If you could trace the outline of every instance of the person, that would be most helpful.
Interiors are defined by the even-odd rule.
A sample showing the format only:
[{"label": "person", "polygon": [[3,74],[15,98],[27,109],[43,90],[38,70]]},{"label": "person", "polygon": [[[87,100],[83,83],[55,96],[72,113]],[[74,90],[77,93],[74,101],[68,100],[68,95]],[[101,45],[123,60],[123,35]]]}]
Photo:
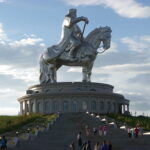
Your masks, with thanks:
[{"label": "person", "polygon": [[103,127],[103,135],[106,136],[107,134],[107,128],[105,124]]},{"label": "person", "polygon": [[133,140],[135,136],[134,132],[134,129],[131,129],[131,136]]},{"label": "person", "polygon": [[101,125],[99,128],[99,134],[101,137],[103,133],[102,129],[103,131],[103,127]]},{"label": "person", "polygon": [[107,145],[105,140],[104,139],[102,146],[101,145],[101,150],[108,150],[108,145]]},{"label": "person", "polygon": [[92,150],[91,145],[91,141],[88,140],[86,146],[86,150]]},{"label": "person", "polygon": [[81,133],[80,131],[77,136],[78,149],[79,148],[81,148],[82,144],[82,140]]},{"label": "person", "polygon": [[85,141],[82,145],[80,149],[81,150],[86,150],[86,148],[87,142]]},{"label": "person", "polygon": [[100,150],[100,143],[98,142],[97,141],[94,147],[94,150]]},{"label": "person", "polygon": [[139,127],[139,135],[142,136],[143,136],[143,128],[141,127]]},{"label": "person", "polygon": [[89,136],[90,132],[90,129],[88,125],[86,125],[85,128],[86,136]]},{"label": "person", "polygon": [[93,127],[93,135],[96,135],[97,131],[96,127]]},{"label": "person", "polygon": [[2,144],[2,137],[0,135],[0,148]]},{"label": "person", "polygon": [[110,140],[108,143],[108,150],[112,150],[112,144]]},{"label": "person", "polygon": [[139,138],[138,137],[139,130],[137,126],[134,130],[135,138]]},{"label": "person", "polygon": [[82,16],[81,17],[77,17],[77,13],[76,9],[69,9],[69,13],[65,16],[62,27],[61,41],[60,43],[64,44],[66,40],[68,41],[69,39],[69,47],[67,44],[66,49],[69,50],[69,55],[71,60],[75,60],[74,50],[81,44],[81,39],[82,33],[79,26],[76,24],[79,22],[84,21],[87,25],[88,23],[89,22],[87,18]]},{"label": "person", "polygon": [[128,136],[130,139],[132,135],[131,130],[130,128],[127,129],[128,135]]},{"label": "person", "polygon": [[7,140],[4,135],[1,140],[1,149],[6,149],[7,147]]},{"label": "person", "polygon": [[73,141],[69,146],[69,150],[75,150],[75,145]]}]

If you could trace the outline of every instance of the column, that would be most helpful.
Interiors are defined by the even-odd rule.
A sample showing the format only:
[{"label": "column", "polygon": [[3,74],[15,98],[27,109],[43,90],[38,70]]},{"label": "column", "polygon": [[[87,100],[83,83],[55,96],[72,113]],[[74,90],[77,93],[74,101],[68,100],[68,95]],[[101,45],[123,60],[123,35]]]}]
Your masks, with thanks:
[{"label": "column", "polygon": [[129,104],[127,104],[127,110],[129,113]]},{"label": "column", "polygon": [[20,102],[20,114],[23,115],[23,102]]},{"label": "column", "polygon": [[42,98],[40,104],[41,102],[41,109],[43,110],[41,110],[44,115],[45,111],[45,100],[43,99]]},{"label": "column", "polygon": [[125,112],[125,105],[123,103],[123,115]]},{"label": "column", "polygon": [[36,113],[37,111],[37,103],[35,98],[34,101],[34,105],[33,112]]},{"label": "column", "polygon": [[25,102],[25,114],[27,114],[28,110],[28,105],[26,100]]},{"label": "column", "polygon": [[32,107],[31,104],[31,100],[29,98],[28,110],[29,114],[32,113],[31,108]]}]

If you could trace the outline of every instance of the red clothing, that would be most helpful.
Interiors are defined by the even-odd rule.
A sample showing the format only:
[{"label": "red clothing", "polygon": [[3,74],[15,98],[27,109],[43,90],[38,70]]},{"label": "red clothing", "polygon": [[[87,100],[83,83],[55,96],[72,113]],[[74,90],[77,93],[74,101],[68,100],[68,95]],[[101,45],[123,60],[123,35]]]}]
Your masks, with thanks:
[{"label": "red clothing", "polygon": [[134,131],[136,135],[137,134],[139,133],[139,129],[137,128],[136,127]]}]

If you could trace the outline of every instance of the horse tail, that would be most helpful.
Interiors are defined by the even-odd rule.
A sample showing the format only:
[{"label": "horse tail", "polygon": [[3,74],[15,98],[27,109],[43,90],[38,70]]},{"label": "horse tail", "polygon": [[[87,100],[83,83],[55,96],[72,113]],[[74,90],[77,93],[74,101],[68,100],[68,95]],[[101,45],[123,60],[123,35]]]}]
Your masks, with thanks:
[{"label": "horse tail", "polygon": [[48,70],[47,65],[44,60],[43,55],[41,55],[40,60],[40,77],[39,75],[40,84],[46,83],[47,81],[47,72]]}]

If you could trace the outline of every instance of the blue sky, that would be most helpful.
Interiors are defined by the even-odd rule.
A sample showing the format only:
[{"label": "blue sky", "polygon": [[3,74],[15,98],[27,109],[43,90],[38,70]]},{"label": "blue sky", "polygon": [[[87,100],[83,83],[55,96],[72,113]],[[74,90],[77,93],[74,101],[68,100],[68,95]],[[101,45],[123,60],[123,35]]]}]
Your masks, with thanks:
[{"label": "blue sky", "polygon": [[[39,57],[43,50],[59,41],[60,37],[62,21],[69,8],[77,8],[78,12],[78,16],[84,16],[89,19],[89,23],[86,28],[85,32],[85,36],[93,29],[100,26],[110,26],[112,29],[112,44],[110,49],[105,53],[98,56],[93,69],[92,82],[99,82],[111,84],[115,87],[114,91],[122,94],[127,98],[131,100],[130,104],[132,113],[136,111],[140,114],[144,113],[146,114],[150,114],[150,103],[149,99],[150,95],[150,49],[150,0],[93,0],[47,0],[44,1],[40,0],[0,0],[0,115],[5,114],[17,114],[19,110],[19,103],[17,102],[17,98],[25,94],[27,88],[35,84],[39,84],[38,78],[39,74]],[[77,68],[62,67],[58,72],[58,81],[81,81],[82,77],[81,70]],[[83,23],[80,23],[81,30],[83,27]]]}]

